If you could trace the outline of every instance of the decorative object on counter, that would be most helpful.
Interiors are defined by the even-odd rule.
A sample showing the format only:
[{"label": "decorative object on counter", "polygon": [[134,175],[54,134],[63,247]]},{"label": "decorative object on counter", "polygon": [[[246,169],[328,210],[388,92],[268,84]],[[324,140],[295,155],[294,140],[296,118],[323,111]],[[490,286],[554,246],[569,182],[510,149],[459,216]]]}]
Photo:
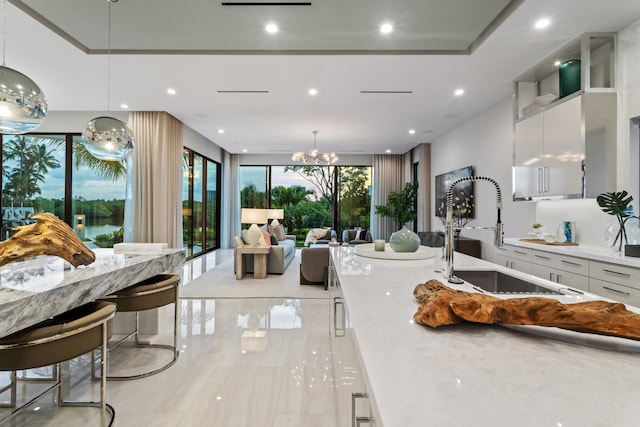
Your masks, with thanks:
[{"label": "decorative object on counter", "polygon": [[384,251],[385,249],[385,241],[383,240],[378,239],[374,241],[374,247],[375,251]]},{"label": "decorative object on counter", "polygon": [[578,246],[578,243],[564,242],[559,242],[555,240],[554,235],[545,235],[544,240],[538,239],[528,239],[522,238],[517,240],[528,243],[532,243],[544,245],[565,246]]},{"label": "decorative object on counter", "polygon": [[[622,250],[623,241],[627,244],[627,233],[625,227],[626,222],[632,218],[639,218],[633,214],[633,208],[631,204],[633,197],[624,190],[620,192],[608,192],[600,194],[596,199],[597,203],[605,213],[615,216],[618,222],[618,229],[611,246],[618,251]],[[611,233],[611,228],[609,225],[605,231],[605,239]],[[614,246],[617,244],[617,248]]]},{"label": "decorative object on counter", "polygon": [[579,332],[621,337],[640,341],[640,314],[627,310],[624,304],[597,300],[568,304],[564,304],[554,298],[534,297],[502,299],[488,295],[455,290],[436,280],[431,280],[425,283],[417,285],[414,291],[414,296],[421,304],[413,317],[416,322],[423,325],[435,327],[465,322],[471,322],[489,324],[534,325],[559,328]]},{"label": "decorative object on counter", "polygon": [[581,61],[577,59],[571,59],[562,63],[559,68],[559,98],[562,98],[580,90],[581,88]]},{"label": "decorative object on counter", "polygon": [[[456,237],[459,236],[460,229],[468,224],[475,216],[474,181],[468,181],[455,186],[453,197],[453,221]],[[436,176],[436,182],[435,186],[436,192],[436,197],[437,215],[440,219],[443,225],[446,225],[446,201],[447,191],[452,183],[458,178],[473,176],[473,170],[472,166],[468,166]]]},{"label": "decorative object on counter", "polygon": [[375,206],[375,213],[381,216],[393,218],[396,223],[397,231],[390,236],[389,242],[392,249],[397,252],[416,252],[420,246],[420,239],[418,235],[406,228],[405,224],[416,219],[417,215],[415,209],[416,197],[417,199],[418,182],[406,183],[401,192],[390,192],[388,196],[386,205],[379,205]]},{"label": "decorative object on counter", "polygon": [[564,242],[571,243],[575,243],[576,236],[575,235],[575,222],[573,221],[563,221],[563,230]]},{"label": "decorative object on counter", "polygon": [[369,244],[364,244],[356,245],[354,249],[354,254],[367,258],[371,258],[387,260],[421,260],[433,258],[439,253],[438,248],[435,248],[423,246],[419,246],[418,250],[411,252],[397,252],[388,247],[383,251],[379,251],[375,250],[374,242]]},{"label": "decorative object on counter", "polygon": [[13,262],[41,255],[49,255],[61,257],[75,267],[82,265],[89,265],[95,261],[95,253],[82,243],[70,227],[51,213],[42,213],[33,216],[36,222],[28,225],[17,227],[17,233],[8,239],[0,243],[0,266]]}]

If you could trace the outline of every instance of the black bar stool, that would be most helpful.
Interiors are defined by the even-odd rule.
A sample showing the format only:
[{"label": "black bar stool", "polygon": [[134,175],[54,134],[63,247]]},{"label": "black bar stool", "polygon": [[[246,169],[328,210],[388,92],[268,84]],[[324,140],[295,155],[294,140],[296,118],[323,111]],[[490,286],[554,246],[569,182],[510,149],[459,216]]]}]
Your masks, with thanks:
[{"label": "black bar stool", "polygon": [[[161,367],[154,370],[133,375],[108,375],[107,380],[129,380],[141,378],[156,374],[165,370],[176,363],[179,353],[177,348],[178,342],[178,288],[181,276],[174,274],[161,274],[150,278],[110,295],[100,298],[100,300],[112,302],[117,305],[117,312],[136,312],[135,330],[130,334],[111,346],[109,351],[113,351],[117,346],[129,338],[135,337],[135,347],[168,349],[174,354],[171,361]],[[138,339],[139,329],[139,312],[150,309],[159,308],[174,303],[174,326],[173,345],[157,344],[141,344]]]},{"label": "black bar stool", "polygon": [[[0,371],[11,371],[11,402],[3,407],[15,408],[9,416],[0,421],[0,425],[24,411],[27,407],[50,391],[57,389],[58,393],[57,406],[92,406],[101,408],[101,426],[111,426],[115,418],[115,410],[106,401],[106,380],[100,382],[100,402],[63,401],[64,375],[59,365],[64,362],[100,348],[106,355],[107,343],[112,334],[111,321],[116,313],[116,305],[105,301],[89,303],[7,336],[0,338]],[[43,367],[54,365],[52,380],[54,384],[21,406],[17,408],[17,381],[30,381],[17,378],[16,371]],[[101,364],[102,376],[106,375],[106,357]],[[107,409],[111,416],[107,425],[106,413]]]}]

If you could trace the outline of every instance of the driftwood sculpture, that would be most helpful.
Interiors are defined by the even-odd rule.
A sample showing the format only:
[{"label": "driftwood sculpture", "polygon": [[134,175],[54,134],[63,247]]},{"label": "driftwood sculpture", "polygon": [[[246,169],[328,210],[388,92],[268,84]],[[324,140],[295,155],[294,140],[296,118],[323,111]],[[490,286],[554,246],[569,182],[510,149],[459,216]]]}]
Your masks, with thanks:
[{"label": "driftwood sculpture", "polygon": [[75,267],[82,265],[89,265],[95,261],[95,254],[83,244],[70,227],[51,213],[43,213],[31,217],[38,222],[16,228],[17,233],[8,239],[0,243],[0,266],[20,260],[42,255],[51,255],[63,258]]},{"label": "driftwood sculpture", "polygon": [[489,324],[497,323],[519,325],[536,325],[561,328],[574,331],[628,338],[640,341],[640,315],[627,310],[624,304],[601,301],[594,301],[566,304],[551,298],[537,297],[502,299],[487,295],[454,290],[434,279],[417,286],[414,291],[414,295],[421,304],[413,318],[419,324],[435,327],[468,321]]}]

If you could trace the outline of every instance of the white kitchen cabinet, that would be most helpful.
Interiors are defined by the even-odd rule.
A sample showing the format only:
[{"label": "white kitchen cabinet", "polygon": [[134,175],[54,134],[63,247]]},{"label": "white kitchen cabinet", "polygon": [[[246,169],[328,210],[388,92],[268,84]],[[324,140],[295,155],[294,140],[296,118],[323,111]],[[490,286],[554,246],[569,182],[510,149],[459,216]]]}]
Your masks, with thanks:
[{"label": "white kitchen cabinet", "polygon": [[583,163],[585,151],[582,124],[582,96],[575,96],[549,109],[515,123],[514,166],[514,199],[527,199],[560,196],[583,197]]},{"label": "white kitchen cabinet", "polygon": [[640,307],[640,293],[637,289],[614,283],[594,278],[589,278],[589,292],[604,297],[606,297],[619,302],[637,307]]},{"label": "white kitchen cabinet", "polygon": [[[367,426],[375,426],[375,419],[370,401],[363,370],[353,335],[353,330],[350,324],[348,310],[342,296],[336,296],[333,302],[333,312],[331,330],[332,362],[334,382],[337,401],[338,427]],[[333,278],[335,284],[339,287],[335,274]]]},{"label": "white kitchen cabinet", "polygon": [[555,254],[546,251],[532,250],[531,257],[532,262],[531,269],[531,274],[551,281],[585,291],[589,291],[589,274],[588,261],[584,259]]},{"label": "white kitchen cabinet", "polygon": [[531,252],[530,250],[512,246],[504,245],[505,246],[495,248],[495,257],[496,263],[509,268],[526,273],[531,273]]}]

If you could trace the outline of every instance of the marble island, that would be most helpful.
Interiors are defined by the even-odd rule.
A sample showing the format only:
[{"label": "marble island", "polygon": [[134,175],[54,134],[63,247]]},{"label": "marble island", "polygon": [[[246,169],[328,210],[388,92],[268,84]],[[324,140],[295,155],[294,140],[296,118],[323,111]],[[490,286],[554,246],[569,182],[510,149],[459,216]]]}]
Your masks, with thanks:
[{"label": "marble island", "polygon": [[[449,426],[636,426],[640,419],[640,409],[632,402],[640,393],[640,342],[610,337],[602,337],[550,328],[524,326],[509,328],[494,325],[460,324],[434,329],[415,324],[413,316],[419,304],[411,295],[416,285],[433,278],[444,281],[442,274],[434,271],[439,260],[383,260],[360,257],[350,248],[330,248],[332,260],[351,324],[351,330],[377,426],[396,427],[426,425]],[[455,253],[455,266],[459,269],[494,269],[559,290],[561,285],[474,258]],[[605,298],[586,293],[553,296],[565,303]],[[473,292],[470,283],[450,287]]]},{"label": "marble island", "polygon": [[40,256],[0,267],[0,336],[5,336],[78,306],[131,285],[152,276],[169,270],[182,264],[186,258],[182,249],[167,249],[147,254],[117,254],[111,249],[95,249],[96,259],[91,265],[74,268],[60,258],[51,256]]}]

